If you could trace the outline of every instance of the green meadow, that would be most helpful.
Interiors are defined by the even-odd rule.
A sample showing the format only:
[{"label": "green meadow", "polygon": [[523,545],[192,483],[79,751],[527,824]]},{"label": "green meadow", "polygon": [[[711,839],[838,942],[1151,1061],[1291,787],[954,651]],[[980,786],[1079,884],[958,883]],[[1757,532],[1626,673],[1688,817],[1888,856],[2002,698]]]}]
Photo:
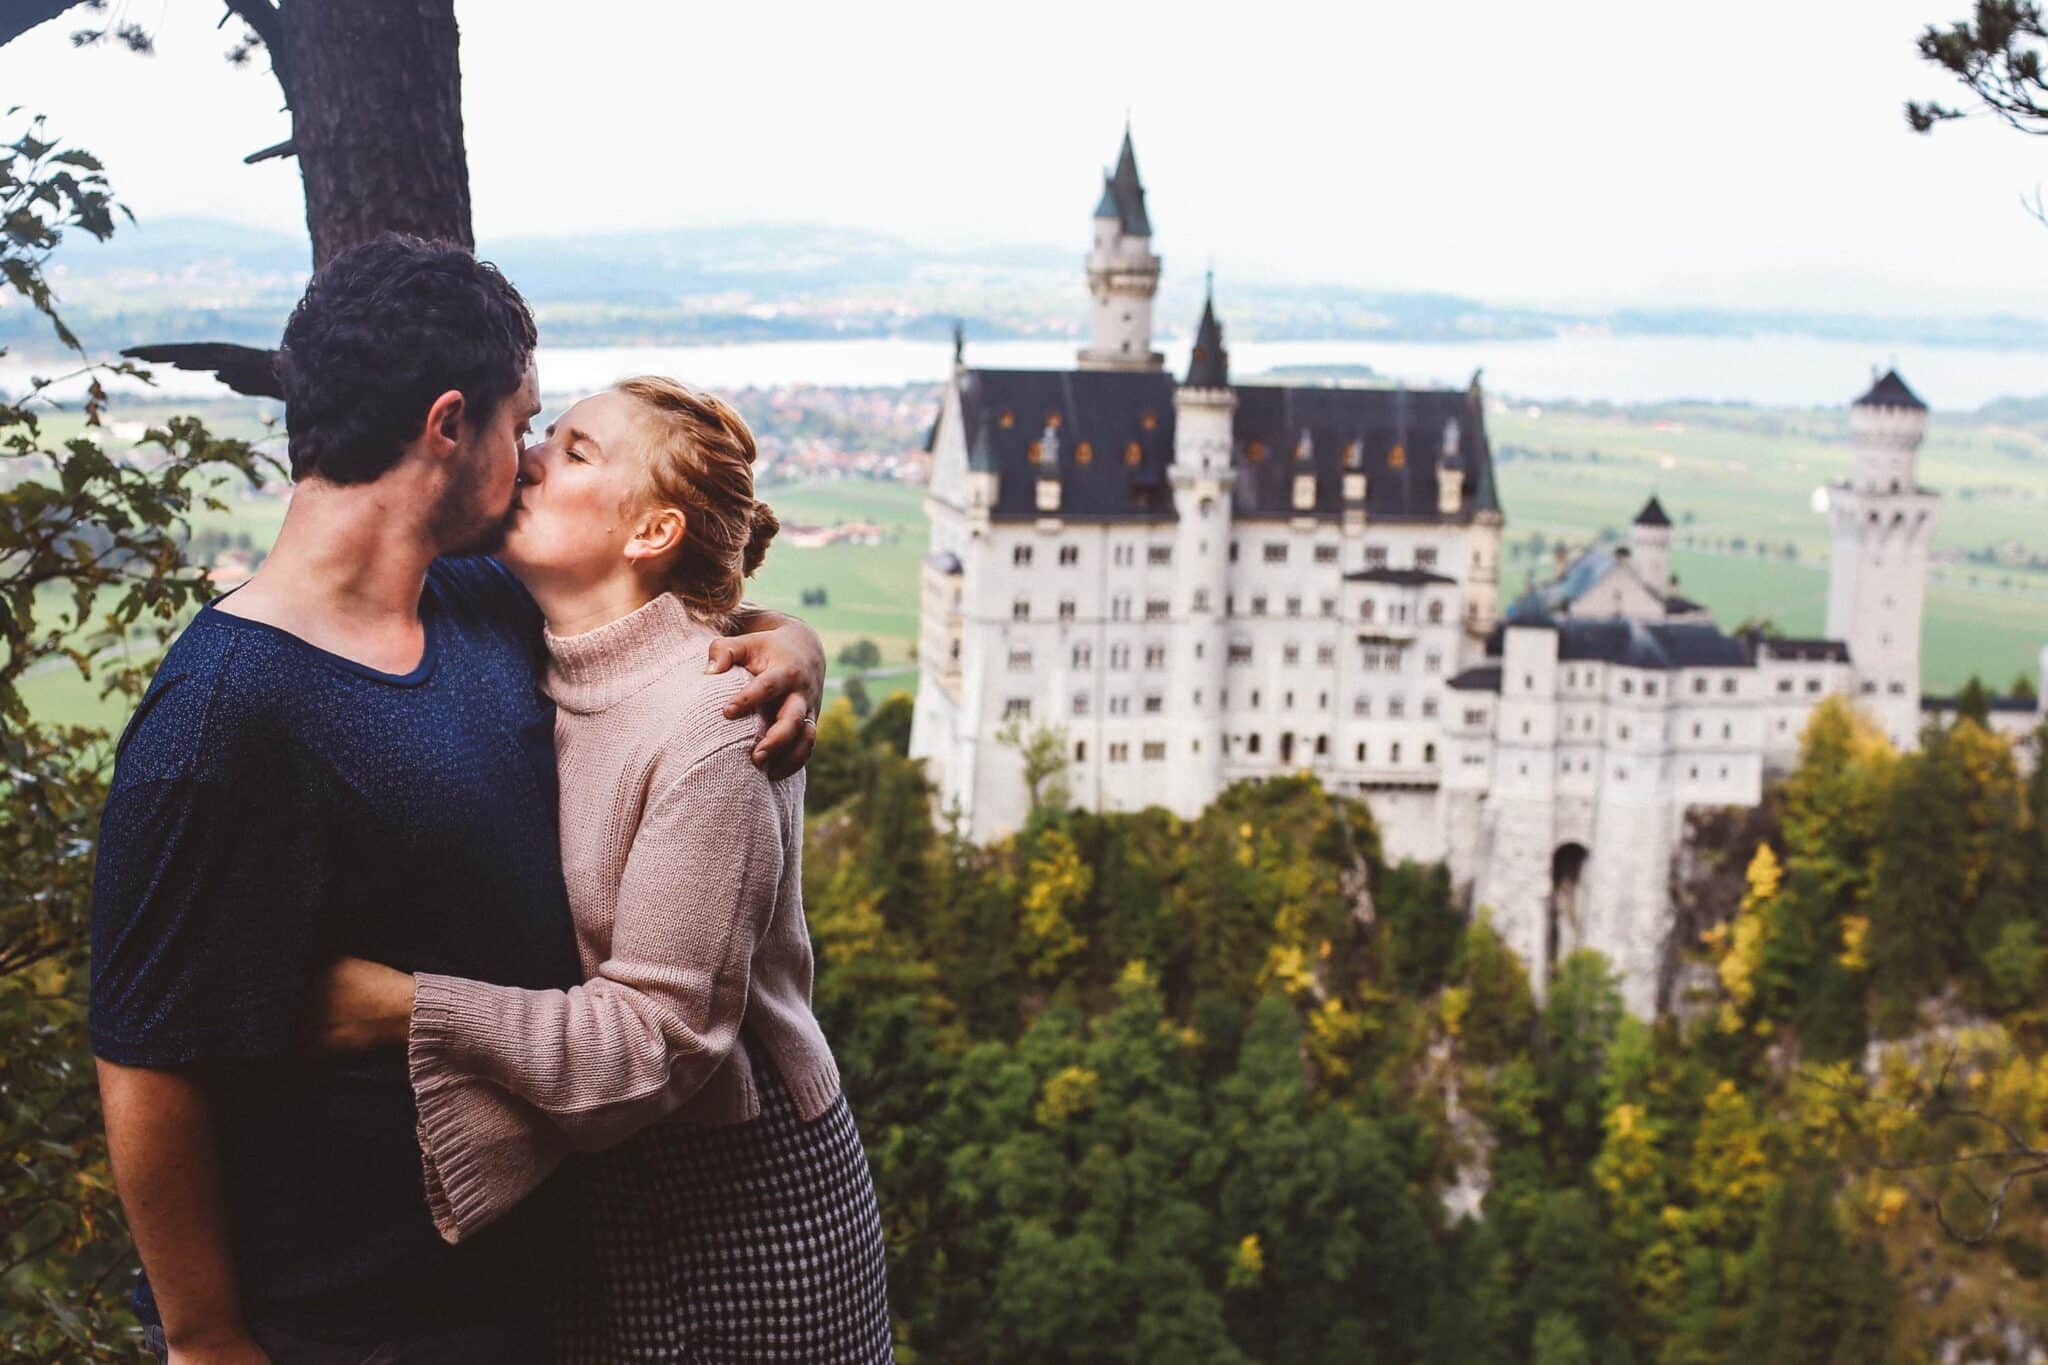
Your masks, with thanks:
[{"label": "green meadow", "polygon": [[[1551,564],[1554,543],[1582,544],[1603,534],[1623,535],[1645,498],[1654,490],[1675,522],[1673,566],[1685,594],[1705,603],[1724,627],[1762,618],[1793,634],[1818,634],[1824,622],[1828,542],[1825,517],[1813,507],[1814,490],[1850,468],[1845,413],[1688,406],[1629,410],[1517,407],[1488,417],[1508,524],[1504,586],[1511,594]],[[2019,675],[2035,676],[2038,649],[2048,641],[2048,514],[2048,429],[1936,413],[1922,457],[1923,482],[1943,493],[1936,556],[1928,591],[1922,677],[1931,692],[1952,691],[1973,674],[2002,691]],[[801,615],[819,630],[831,656],[862,637],[878,644],[884,662],[866,686],[874,699],[914,688],[920,562],[927,541],[921,489],[861,479],[768,487],[763,493],[786,524],[870,521],[888,527],[892,538],[873,546],[798,547],[787,536],[773,547],[749,594],[767,606]],[[36,714],[54,720],[118,724],[124,703],[100,699],[97,687],[65,667],[29,677],[24,689]],[[282,499],[228,490],[225,509],[195,517],[194,530],[248,535],[256,546],[267,545],[282,515]],[[205,414],[219,432],[248,436],[265,434],[254,407],[224,405]],[[59,416],[49,427],[60,438],[71,419]],[[1999,562],[1966,562],[1971,554],[2003,556]],[[158,416],[160,412],[118,413],[126,421]],[[823,591],[824,605],[805,604],[805,594]]]}]

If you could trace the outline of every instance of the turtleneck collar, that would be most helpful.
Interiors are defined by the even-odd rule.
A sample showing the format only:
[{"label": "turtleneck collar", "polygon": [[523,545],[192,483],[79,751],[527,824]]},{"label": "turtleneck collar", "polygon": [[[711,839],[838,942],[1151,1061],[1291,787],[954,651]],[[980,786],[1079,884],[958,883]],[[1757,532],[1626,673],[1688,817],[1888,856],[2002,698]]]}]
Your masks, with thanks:
[{"label": "turtleneck collar", "polygon": [[705,646],[716,632],[691,616],[679,597],[665,592],[628,615],[591,630],[565,637],[546,631],[545,642],[549,655],[546,690],[557,704],[570,712],[585,713],[601,711],[640,691],[677,666],[691,664],[703,667]]}]

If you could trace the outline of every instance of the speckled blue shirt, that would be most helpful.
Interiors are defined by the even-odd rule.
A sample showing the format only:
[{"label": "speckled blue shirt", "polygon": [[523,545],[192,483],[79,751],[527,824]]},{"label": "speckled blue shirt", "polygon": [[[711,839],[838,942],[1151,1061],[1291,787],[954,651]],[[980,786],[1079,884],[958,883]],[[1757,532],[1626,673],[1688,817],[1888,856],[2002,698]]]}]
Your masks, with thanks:
[{"label": "speckled blue shirt", "polygon": [[[206,1078],[217,1119],[226,1204],[245,1310],[257,1321],[364,1343],[431,1327],[495,1321],[534,1313],[552,1249],[543,1200],[473,1241],[450,1248],[435,1233],[424,1196],[414,1104],[402,1048],[331,1060],[304,1055],[310,979],[335,954],[528,988],[567,988],[580,978],[558,851],[552,705],[537,686],[539,615],[522,588],[495,560],[471,559],[435,563],[420,602],[427,646],[408,675],[384,674],[318,649],[281,630],[207,607],[175,642],[122,738],[98,850],[92,920],[91,1038],[98,1056],[129,1066],[192,1068]],[[145,1282],[136,1297],[145,1318],[156,1317]]]}]

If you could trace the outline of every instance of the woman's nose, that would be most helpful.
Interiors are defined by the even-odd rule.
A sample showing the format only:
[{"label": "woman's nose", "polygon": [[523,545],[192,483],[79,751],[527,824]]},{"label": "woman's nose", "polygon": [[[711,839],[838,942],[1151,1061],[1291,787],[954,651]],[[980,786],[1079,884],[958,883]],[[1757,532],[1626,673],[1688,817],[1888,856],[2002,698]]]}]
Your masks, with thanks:
[{"label": "woman's nose", "polygon": [[533,485],[541,482],[542,472],[542,462],[539,456],[541,448],[539,444],[529,444],[522,448],[518,463],[518,482],[523,485]]}]

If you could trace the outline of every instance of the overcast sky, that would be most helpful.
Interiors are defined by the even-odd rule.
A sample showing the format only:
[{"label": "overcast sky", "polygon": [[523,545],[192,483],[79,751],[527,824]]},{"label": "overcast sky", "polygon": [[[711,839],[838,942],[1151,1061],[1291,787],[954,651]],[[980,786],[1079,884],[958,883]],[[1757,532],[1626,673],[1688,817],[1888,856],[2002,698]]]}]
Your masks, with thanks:
[{"label": "overcast sky", "polygon": [[[1113,158],[1127,107],[1166,268],[1194,271],[1213,256],[1220,276],[1458,292],[1495,302],[1584,308],[1697,305],[1943,316],[2048,308],[2048,234],[2017,201],[2048,177],[2047,144],[1983,119],[1918,137],[1904,127],[1902,100],[1960,95],[1913,52],[1919,28],[1967,12],[1968,0],[1739,0],[1683,5],[1630,0],[1430,0],[1336,6],[1279,0],[1212,10],[1196,4],[674,4],[645,0],[458,0],[467,134],[478,237],[772,221],[859,225],[950,250],[1024,241],[1083,249],[1103,163]],[[158,37],[155,57],[70,48],[68,16],[0,49],[0,89],[68,140],[101,151],[122,197],[142,218],[196,214],[301,229],[302,205],[295,163],[239,164],[289,130],[267,70],[227,68],[217,2],[113,0]]]}]

